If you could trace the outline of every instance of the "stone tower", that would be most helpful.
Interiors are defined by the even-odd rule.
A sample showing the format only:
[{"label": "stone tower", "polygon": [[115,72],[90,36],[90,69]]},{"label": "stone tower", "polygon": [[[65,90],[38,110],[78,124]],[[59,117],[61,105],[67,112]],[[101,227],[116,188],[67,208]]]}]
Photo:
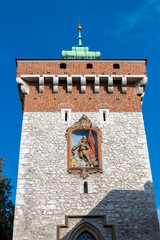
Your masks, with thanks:
[{"label": "stone tower", "polygon": [[62,51],[62,59],[16,59],[17,67],[17,81],[23,112],[23,120],[20,151],[17,190],[13,240],[103,240],[158,240],[158,233],[159,229],[146,139],[141,105],[147,80],[146,67],[147,59],[100,59],[100,52],[90,52],[88,48],[82,46],[81,28],[79,25],[79,43],[78,47],[72,47],[72,51]]}]

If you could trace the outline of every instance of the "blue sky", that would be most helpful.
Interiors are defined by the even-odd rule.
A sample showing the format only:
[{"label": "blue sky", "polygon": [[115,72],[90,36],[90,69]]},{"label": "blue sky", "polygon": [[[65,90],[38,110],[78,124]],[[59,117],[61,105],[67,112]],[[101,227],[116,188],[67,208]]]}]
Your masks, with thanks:
[{"label": "blue sky", "polygon": [[102,0],[98,1],[92,0],[83,0],[79,1],[67,0],[56,1],[47,0],[43,1],[39,0],[15,1],[7,0],[0,3],[0,52],[1,56],[0,61],[1,74],[0,81],[0,131],[1,135],[0,140],[0,156],[7,158],[5,172],[6,175],[12,179],[12,185],[15,187],[13,193],[13,200],[15,197],[16,181],[17,175],[22,114],[16,82],[16,69],[15,58],[61,58],[61,50],[70,50],[72,46],[77,45],[77,27],[79,19],[82,27],[83,46],[89,46],[90,50],[101,51],[101,58],[148,58],[147,71],[149,80],[146,89],[143,105],[143,111],[152,171],[157,206],[160,215],[160,128],[160,108],[159,104],[160,82],[159,78],[160,58],[160,0],[129,0],[114,1]]}]

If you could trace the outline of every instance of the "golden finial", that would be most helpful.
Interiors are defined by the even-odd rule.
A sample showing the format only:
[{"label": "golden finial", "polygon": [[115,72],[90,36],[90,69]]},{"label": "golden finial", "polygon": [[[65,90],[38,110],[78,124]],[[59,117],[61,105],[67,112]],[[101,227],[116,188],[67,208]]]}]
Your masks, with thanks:
[{"label": "golden finial", "polygon": [[77,30],[80,31],[82,30],[82,28],[79,23]]}]

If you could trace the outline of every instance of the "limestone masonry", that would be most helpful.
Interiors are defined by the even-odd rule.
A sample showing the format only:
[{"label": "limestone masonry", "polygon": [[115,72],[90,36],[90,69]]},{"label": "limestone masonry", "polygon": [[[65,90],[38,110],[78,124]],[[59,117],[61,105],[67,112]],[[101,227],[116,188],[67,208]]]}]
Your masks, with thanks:
[{"label": "limestone masonry", "polygon": [[[91,52],[86,54],[94,59],[83,59],[83,52],[79,25],[79,46],[72,48],[72,51],[62,52],[66,59],[60,60],[53,59],[42,60],[16,59],[17,67],[17,81],[23,113],[23,120],[20,151],[17,189],[13,240],[109,240],[159,240],[159,228],[149,158],[141,106],[147,81],[146,68],[146,59],[126,60],[96,59],[100,57],[100,52]],[[76,59],[76,54],[80,54],[81,59]],[[70,59],[73,53],[74,58]]]}]

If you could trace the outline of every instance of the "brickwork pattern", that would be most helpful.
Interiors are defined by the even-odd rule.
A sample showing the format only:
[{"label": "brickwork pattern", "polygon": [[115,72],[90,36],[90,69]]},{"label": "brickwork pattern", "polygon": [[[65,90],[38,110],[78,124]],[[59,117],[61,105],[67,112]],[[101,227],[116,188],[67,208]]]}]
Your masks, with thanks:
[{"label": "brickwork pattern", "polygon": [[141,104],[141,100],[140,96],[137,96],[135,92],[135,88],[133,84],[128,84],[127,90],[127,94],[122,94],[120,90],[120,86],[115,86],[113,94],[107,94],[107,83],[101,83],[100,88],[100,94],[94,94],[93,89],[93,84],[87,84],[86,89],[86,93],[82,94],[80,91],[80,83],[76,82],[77,83],[73,83],[72,94],[66,92],[66,84],[59,86],[59,91],[57,94],[53,94],[53,88],[51,83],[46,83],[44,87],[44,93],[38,93],[38,83],[36,87],[35,84],[30,84],[30,90],[29,95],[25,95],[24,107],[24,111],[29,112],[43,112],[61,111],[62,108],[68,108],[72,110],[72,112],[99,112],[99,109],[108,109],[112,112],[142,112]]},{"label": "brickwork pattern", "polygon": [[[13,240],[57,240],[57,225],[65,224],[65,215],[106,215],[106,224],[115,224],[116,232],[116,240],[143,240],[158,240],[158,221],[152,183],[151,173],[144,127],[142,113],[138,112],[133,113],[111,112],[109,114],[107,124],[100,124],[99,112],[87,112],[85,113],[91,120],[94,126],[98,126],[102,133],[101,141],[102,153],[103,173],[92,173],[86,180],[88,183],[89,193],[85,195],[82,191],[84,183],[84,179],[78,174],[67,172],[67,140],[65,134],[68,128],[70,127],[81,118],[83,113],[77,112],[71,112],[71,122],[67,124],[62,123],[60,112],[24,112],[19,163],[18,178]],[[77,222],[72,221],[69,230],[74,229]],[[63,239],[69,239],[67,232]]]},{"label": "brickwork pattern", "polygon": [[[17,62],[17,77],[20,77],[21,75],[36,74],[40,74],[41,76],[44,74],[48,74],[61,75],[66,74],[70,76],[71,75],[76,75],[94,74],[98,75],[103,74],[107,74],[112,75],[110,74],[123,75],[145,75],[146,73],[146,66],[145,62],[117,62],[115,63],[120,65],[120,69],[113,69],[113,66],[114,62],[89,62],[93,64],[93,68],[91,69],[87,69],[86,67],[87,61],[85,62],[78,61],[74,62],[68,61],[57,62],[53,62],[49,61],[50,62]],[[66,63],[67,67],[66,69],[61,69],[60,66],[61,63]]]}]

